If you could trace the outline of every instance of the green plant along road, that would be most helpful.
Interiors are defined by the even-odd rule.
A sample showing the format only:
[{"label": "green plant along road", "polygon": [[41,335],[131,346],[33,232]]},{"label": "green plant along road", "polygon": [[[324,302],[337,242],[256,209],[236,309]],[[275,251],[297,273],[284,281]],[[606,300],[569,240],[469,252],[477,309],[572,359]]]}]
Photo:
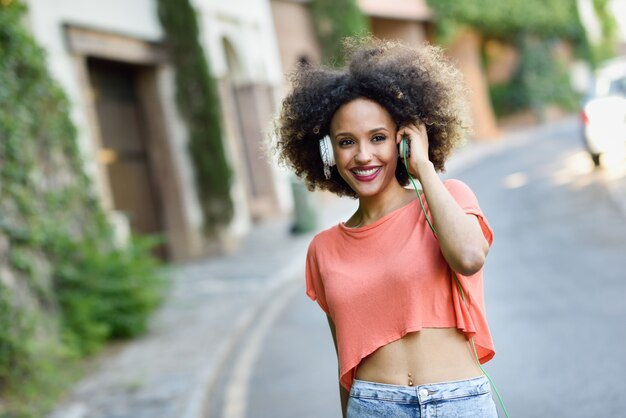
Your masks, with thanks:
[{"label": "green plant along road", "polygon": [[76,133],[68,114],[68,103],[63,93],[48,74],[42,51],[21,24],[26,9],[20,1],[0,2],[0,139],[0,417],[40,417],[59,391],[63,389],[81,357],[96,351],[109,339],[133,336],[145,331],[149,314],[160,301],[164,283],[158,263],[149,253],[157,241],[152,238],[135,238],[124,249],[113,246],[112,232],[85,173],[76,142]]}]

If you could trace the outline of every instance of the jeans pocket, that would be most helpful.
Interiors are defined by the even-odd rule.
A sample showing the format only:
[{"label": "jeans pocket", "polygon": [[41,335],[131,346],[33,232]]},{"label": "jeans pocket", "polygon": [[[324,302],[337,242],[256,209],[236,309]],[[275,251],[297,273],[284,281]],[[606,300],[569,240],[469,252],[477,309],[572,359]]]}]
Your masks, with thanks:
[{"label": "jeans pocket", "polygon": [[375,399],[364,397],[353,397],[351,396],[348,401],[347,408],[347,418],[384,418],[388,417],[399,418],[412,418],[414,415],[413,411],[419,410],[419,406],[413,402],[413,404],[401,402],[388,401]]},{"label": "jeans pocket", "polygon": [[497,409],[490,393],[484,393],[476,395],[439,401],[437,405],[437,416],[448,418],[498,418]]},{"label": "jeans pocket", "polygon": [[368,418],[377,415],[372,415],[377,413],[376,408],[378,410],[377,401],[370,399],[350,396],[348,400],[347,407],[347,418]]}]

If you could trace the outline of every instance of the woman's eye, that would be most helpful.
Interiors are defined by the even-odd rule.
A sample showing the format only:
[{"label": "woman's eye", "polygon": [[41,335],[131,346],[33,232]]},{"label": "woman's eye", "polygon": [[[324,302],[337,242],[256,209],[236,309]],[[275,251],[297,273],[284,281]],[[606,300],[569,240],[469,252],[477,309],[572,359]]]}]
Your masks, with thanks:
[{"label": "woman's eye", "polygon": [[386,136],[382,135],[377,135],[373,137],[373,141],[376,142],[380,142],[385,140],[386,138]]},{"label": "woman's eye", "polygon": [[342,147],[346,146],[351,145],[354,141],[350,139],[342,139],[338,141],[339,146]]}]

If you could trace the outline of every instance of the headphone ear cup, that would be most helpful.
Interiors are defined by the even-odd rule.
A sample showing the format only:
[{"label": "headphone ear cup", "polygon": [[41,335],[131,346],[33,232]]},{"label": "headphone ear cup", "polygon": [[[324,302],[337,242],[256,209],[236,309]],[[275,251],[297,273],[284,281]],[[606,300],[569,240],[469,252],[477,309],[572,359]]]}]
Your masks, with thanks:
[{"label": "headphone ear cup", "polygon": [[321,139],[319,144],[320,148],[320,154],[324,165],[331,167],[335,165],[334,154],[332,148],[332,144],[329,136],[327,135]]},{"label": "headphone ear cup", "polygon": [[328,181],[331,177],[331,167],[335,165],[334,154],[332,148],[332,144],[328,135],[319,140],[320,155],[323,163],[324,176]]},{"label": "headphone ear cup", "polygon": [[409,157],[410,155],[410,149],[409,145],[408,140],[405,135],[404,138],[403,136],[399,145],[399,153],[401,158]]}]

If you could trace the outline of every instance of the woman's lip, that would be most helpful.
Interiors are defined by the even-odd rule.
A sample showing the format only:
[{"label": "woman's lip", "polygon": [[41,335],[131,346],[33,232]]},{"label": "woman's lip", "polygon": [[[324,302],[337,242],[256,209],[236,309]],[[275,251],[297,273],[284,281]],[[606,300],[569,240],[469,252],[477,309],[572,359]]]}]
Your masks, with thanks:
[{"label": "woman's lip", "polygon": [[[355,178],[359,181],[366,182],[374,180],[380,172],[382,167],[380,166],[373,166],[371,167],[362,167],[354,168],[350,170]],[[357,174],[354,170],[358,170],[357,169],[360,171],[364,171],[374,169],[376,170],[371,174],[367,175],[366,176]]]}]

